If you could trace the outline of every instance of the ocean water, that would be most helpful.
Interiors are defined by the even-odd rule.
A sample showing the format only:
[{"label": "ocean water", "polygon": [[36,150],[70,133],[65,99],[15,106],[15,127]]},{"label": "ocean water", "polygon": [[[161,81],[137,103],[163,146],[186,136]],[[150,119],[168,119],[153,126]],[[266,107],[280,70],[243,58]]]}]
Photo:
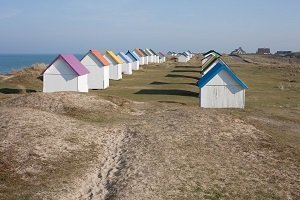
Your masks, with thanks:
[{"label": "ocean water", "polygon": [[[43,63],[48,64],[52,62],[58,55],[59,54],[0,54],[0,74],[4,74],[8,73],[13,70],[18,70],[26,67],[30,67],[32,64],[39,63]],[[78,59],[82,58],[83,55],[79,54],[75,55]]]}]

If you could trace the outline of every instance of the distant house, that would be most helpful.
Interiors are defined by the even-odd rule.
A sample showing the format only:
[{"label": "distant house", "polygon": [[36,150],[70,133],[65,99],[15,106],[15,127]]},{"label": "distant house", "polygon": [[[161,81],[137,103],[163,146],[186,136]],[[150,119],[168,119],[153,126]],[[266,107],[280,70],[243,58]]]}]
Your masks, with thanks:
[{"label": "distant house", "polygon": [[126,55],[122,52],[121,51],[118,55],[118,56],[122,61],[123,62],[122,71],[124,74],[131,75],[132,73],[132,65],[133,61]]},{"label": "distant house", "polygon": [[191,55],[192,58],[194,56],[194,52],[193,54],[190,50],[186,51]]},{"label": "distant house", "polygon": [[140,60],[140,65],[145,65],[146,59],[144,54],[137,48],[133,50],[135,51],[134,52],[139,56]]},{"label": "distant house", "polygon": [[81,63],[91,72],[88,75],[88,83],[89,89],[105,89],[109,87],[109,72],[110,64],[99,51],[95,50],[91,50],[81,59]]},{"label": "distant house", "polygon": [[155,58],[154,62],[156,63],[160,63],[160,61],[159,54],[154,51],[155,50],[150,49],[150,50],[154,55]]},{"label": "distant house", "polygon": [[72,54],[61,54],[42,72],[43,78],[43,92],[47,93],[50,92],[69,91],[84,92],[88,92],[88,76],[89,72],[87,68]]},{"label": "distant house", "polygon": [[222,55],[214,50],[211,50],[205,53],[202,54],[204,55],[202,56],[207,57],[211,55],[217,55],[222,56]]},{"label": "distant house", "polygon": [[178,55],[176,54],[178,53],[174,52],[169,51],[167,54],[167,56],[172,57],[174,57]]},{"label": "distant house", "polygon": [[139,49],[140,52],[144,55],[145,59],[145,65],[148,65],[150,61],[149,62],[150,57],[143,49]]},{"label": "distant house", "polygon": [[246,52],[241,48],[243,47],[238,47],[240,48],[236,49],[229,54],[234,55],[239,55],[246,54]]},{"label": "distant house", "polygon": [[113,53],[115,52],[110,51],[106,51],[105,55],[104,56],[111,64],[109,72],[110,78],[110,79],[114,80],[118,80],[122,79],[122,68],[123,62]]},{"label": "distant house", "polygon": [[143,51],[148,55],[149,61],[148,59],[149,63],[154,63],[155,59],[155,55],[148,49],[147,48]]},{"label": "distant house", "polygon": [[187,56],[184,54],[178,54],[176,58],[177,62],[182,63],[187,63],[189,60],[188,56]]},{"label": "distant house", "polygon": [[274,54],[281,56],[286,56],[292,54],[292,51],[278,51]]},{"label": "distant house", "polygon": [[125,54],[133,61],[132,65],[132,69],[135,70],[139,70],[139,66],[140,60],[139,56],[133,51],[129,51]]},{"label": "distant house", "polygon": [[162,63],[166,62],[166,57],[164,53],[160,52],[159,51],[159,55],[160,63]]},{"label": "distant house", "polygon": [[201,77],[197,83],[200,90],[199,95],[199,101],[200,107],[207,108],[245,108],[245,90],[249,88],[247,86],[222,60],[218,60],[216,64]]},{"label": "distant house", "polygon": [[258,48],[257,53],[258,54],[266,55],[267,54],[271,54],[270,48]]},{"label": "distant house", "polygon": [[189,58],[188,59],[189,61],[192,57],[192,56],[189,52],[186,51],[182,53]]}]

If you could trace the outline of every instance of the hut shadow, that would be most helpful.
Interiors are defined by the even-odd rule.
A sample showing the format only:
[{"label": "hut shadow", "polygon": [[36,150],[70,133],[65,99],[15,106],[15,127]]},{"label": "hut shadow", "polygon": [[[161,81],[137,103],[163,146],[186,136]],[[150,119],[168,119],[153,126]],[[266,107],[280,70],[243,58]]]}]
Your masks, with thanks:
[{"label": "hut shadow", "polygon": [[200,70],[174,70],[170,72],[172,72],[186,73],[190,73],[188,72],[195,73],[200,73]]},{"label": "hut shadow", "polygon": [[168,74],[167,76],[166,74],[166,77],[177,78],[185,78],[194,79],[198,81],[199,79],[198,75],[197,77],[193,76],[183,75],[172,74]]},{"label": "hut shadow", "polygon": [[0,88],[0,93],[5,94],[14,94],[29,93],[33,93],[37,92],[36,90],[28,89],[22,89],[6,88]]},{"label": "hut shadow", "polygon": [[196,69],[201,67],[195,66],[177,66],[174,68],[181,68],[192,69]]},{"label": "hut shadow", "polygon": [[169,85],[167,84],[173,85],[171,84],[176,85],[180,84],[183,85],[190,85],[195,86],[198,84],[194,83],[174,83],[160,82],[158,82],[156,81],[149,84],[154,85]]},{"label": "hut shadow", "polygon": [[198,97],[198,93],[184,90],[175,90],[177,89],[172,90],[168,90],[154,89],[143,89],[133,94],[148,95],[164,95],[179,96],[183,96]]}]

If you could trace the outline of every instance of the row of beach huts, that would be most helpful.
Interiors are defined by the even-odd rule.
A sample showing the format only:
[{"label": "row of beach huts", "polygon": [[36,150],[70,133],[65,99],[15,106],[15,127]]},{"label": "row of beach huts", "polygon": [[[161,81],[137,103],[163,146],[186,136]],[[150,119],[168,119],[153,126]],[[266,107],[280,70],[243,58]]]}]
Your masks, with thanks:
[{"label": "row of beach huts", "polygon": [[[43,72],[43,92],[74,91],[83,92],[87,92],[91,89],[105,89],[109,87],[109,80],[122,80],[122,74],[132,75],[134,70],[139,70],[139,65],[146,65],[150,63],[162,63],[166,61],[166,56],[162,53],[157,53],[151,49],[134,49],[133,51],[121,52],[116,54],[112,51],[107,51],[103,54],[96,50],[91,50],[86,53],[80,61],[72,54],[59,55]],[[199,88],[199,97],[200,107],[207,108],[245,108],[245,91],[249,88],[232,70],[224,61],[221,54],[213,50],[203,54],[203,58],[200,65],[200,76],[197,85]],[[170,57],[178,57],[183,56],[189,60],[195,55],[190,52],[186,52],[175,55],[169,55],[170,51],[167,55]],[[182,62],[178,60],[176,62]]]},{"label": "row of beach huts", "polygon": [[105,89],[109,87],[109,80],[118,80],[122,79],[122,74],[132,75],[134,70],[139,70],[140,65],[147,65],[151,63],[162,63],[166,61],[166,56],[161,52],[158,53],[151,49],[141,49],[137,48],[131,51],[123,52],[116,54],[112,51],[106,51],[105,54],[101,54],[98,50],[90,50],[79,60],[72,54],[61,54],[42,72],[43,82],[43,92],[77,91],[78,92],[87,92],[91,89]]}]

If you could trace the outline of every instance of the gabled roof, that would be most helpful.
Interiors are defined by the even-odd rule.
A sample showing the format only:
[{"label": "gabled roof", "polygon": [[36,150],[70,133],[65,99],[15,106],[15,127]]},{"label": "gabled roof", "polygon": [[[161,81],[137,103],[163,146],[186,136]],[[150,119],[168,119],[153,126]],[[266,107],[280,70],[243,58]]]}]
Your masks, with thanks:
[{"label": "gabled roof", "polygon": [[183,53],[179,53],[178,55],[177,53],[177,57],[183,56],[187,58],[188,56],[187,55]]},{"label": "gabled roof", "polygon": [[143,53],[144,56],[149,56],[143,49],[139,49],[141,53]]},{"label": "gabled roof", "polygon": [[189,56],[189,53],[185,52],[181,53],[185,55],[185,56]]},{"label": "gabled roof", "polygon": [[149,49],[145,49],[144,52],[149,56],[153,56],[153,55],[150,51]]},{"label": "gabled roof", "polygon": [[201,70],[202,73],[206,71],[206,69],[210,68],[208,67],[210,66],[217,60],[221,57],[219,55],[215,55],[211,57],[202,65],[200,72]]},{"label": "gabled roof", "polygon": [[190,50],[186,51],[191,54],[193,54]]},{"label": "gabled roof", "polygon": [[154,50],[150,49],[149,49],[154,55],[159,56],[159,54],[157,54]]},{"label": "gabled roof", "polygon": [[166,57],[164,53],[160,52],[159,51],[159,56],[164,57]]},{"label": "gabled roof", "polygon": [[141,57],[145,57],[146,56],[142,53],[144,52],[139,51],[141,50],[137,48],[136,47],[134,51]]},{"label": "gabled roof", "polygon": [[90,50],[82,59],[87,55],[90,53],[104,66],[109,66],[110,64],[98,50]]},{"label": "gabled roof", "polygon": [[110,51],[106,51],[107,54],[118,64],[123,64],[123,62],[113,53],[115,52]]},{"label": "gabled roof", "polygon": [[127,63],[132,63],[133,62],[130,57],[129,57],[122,52],[121,51],[118,55]]},{"label": "gabled roof", "polygon": [[56,57],[52,63],[42,72],[43,75],[45,71],[60,58],[64,60],[69,67],[79,76],[85,75],[89,73],[88,69],[72,54],[60,54],[60,55]]},{"label": "gabled roof", "polygon": [[207,52],[202,55],[205,56],[211,53],[214,53],[220,56],[222,55],[214,50],[211,50]]},{"label": "gabled roof", "polygon": [[238,77],[226,64],[222,62],[218,62],[210,71],[198,80],[197,84],[199,88],[201,88],[205,86],[209,81],[221,71],[224,70],[240,85],[245,89],[248,89],[248,86],[241,80]]},{"label": "gabled roof", "polygon": [[139,61],[138,55],[136,53],[130,52],[128,49],[128,53],[127,51],[126,55],[130,55],[134,60],[135,61]]},{"label": "gabled roof", "polygon": [[149,56],[151,56],[155,55],[150,49],[146,48],[145,51]]}]

